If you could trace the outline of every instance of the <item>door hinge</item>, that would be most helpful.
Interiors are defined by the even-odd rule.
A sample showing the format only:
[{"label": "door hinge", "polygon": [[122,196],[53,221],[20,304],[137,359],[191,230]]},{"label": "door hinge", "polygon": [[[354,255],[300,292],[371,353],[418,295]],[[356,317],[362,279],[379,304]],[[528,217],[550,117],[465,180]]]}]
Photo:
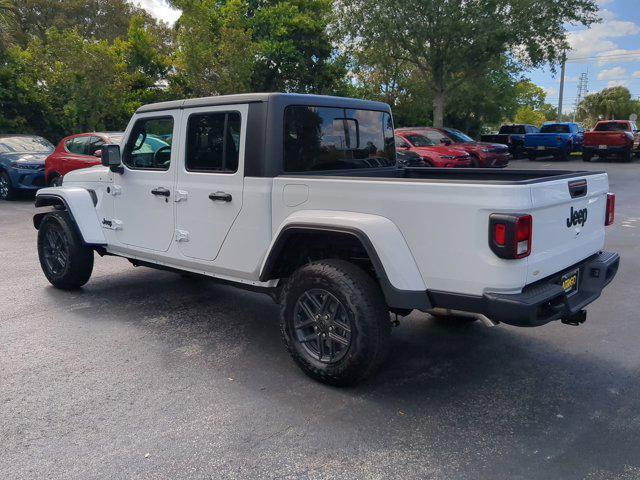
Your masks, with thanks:
[{"label": "door hinge", "polygon": [[121,221],[117,219],[111,219],[103,218],[102,220],[102,224],[103,228],[114,230],[122,230],[122,221]]},{"label": "door hinge", "polygon": [[178,242],[188,242],[189,240],[189,232],[185,230],[176,229],[175,232],[175,241]]},{"label": "door hinge", "polygon": [[107,187],[107,193],[113,196],[116,196],[121,194],[122,190],[121,186],[117,185],[111,185]]},{"label": "door hinge", "polygon": [[186,201],[188,197],[188,192],[183,190],[176,190],[174,193],[174,202]]}]

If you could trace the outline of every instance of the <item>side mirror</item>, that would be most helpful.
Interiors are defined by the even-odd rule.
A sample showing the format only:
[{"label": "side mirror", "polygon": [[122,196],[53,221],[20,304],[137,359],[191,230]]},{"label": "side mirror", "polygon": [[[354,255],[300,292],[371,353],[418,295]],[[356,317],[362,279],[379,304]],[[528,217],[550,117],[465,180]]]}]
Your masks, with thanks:
[{"label": "side mirror", "polygon": [[101,161],[102,165],[110,168],[112,172],[122,173],[123,169],[121,165],[121,156],[120,149],[119,145],[104,145],[101,150]]}]

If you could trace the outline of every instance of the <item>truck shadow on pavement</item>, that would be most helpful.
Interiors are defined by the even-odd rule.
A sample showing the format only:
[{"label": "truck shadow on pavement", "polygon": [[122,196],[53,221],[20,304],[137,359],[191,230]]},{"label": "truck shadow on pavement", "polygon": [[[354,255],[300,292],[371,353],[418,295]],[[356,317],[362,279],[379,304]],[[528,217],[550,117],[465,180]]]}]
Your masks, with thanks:
[{"label": "truck shadow on pavement", "polygon": [[[245,395],[289,412],[287,432],[297,444],[305,444],[309,430],[321,438],[357,438],[360,443],[381,449],[385,439],[410,450],[442,447],[444,451],[430,453],[443,458],[456,452],[470,464],[483,469],[488,478],[502,478],[499,473],[514,463],[523,478],[582,478],[589,473],[607,472],[603,478],[612,478],[625,467],[640,462],[640,390],[636,373],[586,353],[575,353],[552,340],[553,325],[532,331],[500,326],[492,329],[476,323],[461,327],[435,321],[425,313],[414,313],[393,330],[391,353],[384,368],[376,378],[356,387],[340,390],[311,381],[293,365],[279,337],[278,308],[267,296],[246,292],[205,280],[192,280],[168,273],[141,269],[133,271],[121,271],[116,275],[96,275],[81,292],[70,293],[48,288],[46,293],[73,318],[92,322],[115,321],[130,325],[159,347],[165,368],[203,372],[213,380],[232,381]],[[334,426],[329,432],[324,421]]]}]

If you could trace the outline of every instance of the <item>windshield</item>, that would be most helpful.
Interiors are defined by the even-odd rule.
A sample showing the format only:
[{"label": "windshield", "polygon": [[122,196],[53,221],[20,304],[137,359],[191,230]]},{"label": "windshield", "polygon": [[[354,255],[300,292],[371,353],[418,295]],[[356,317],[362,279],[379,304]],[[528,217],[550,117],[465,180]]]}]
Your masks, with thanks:
[{"label": "windshield", "polygon": [[0,137],[0,153],[15,152],[47,153],[53,151],[54,147],[50,142],[43,138],[38,136],[16,136],[12,137]]},{"label": "windshield", "polygon": [[415,147],[427,147],[436,145],[436,143],[428,138],[422,135],[418,134],[406,134],[404,137]]},{"label": "windshield", "polygon": [[540,133],[570,133],[570,129],[569,125],[561,124],[550,124],[546,125],[543,125],[540,129]]},{"label": "windshield", "polygon": [[630,131],[628,123],[624,122],[607,122],[605,123],[600,123],[595,127],[594,131]]},{"label": "windshield", "polygon": [[447,128],[448,129],[444,129],[446,133],[454,142],[461,143],[475,143],[475,140],[460,131],[455,129],[451,129]]},{"label": "windshield", "polygon": [[502,125],[499,131],[499,134],[524,134],[525,132],[524,126],[520,125]]}]

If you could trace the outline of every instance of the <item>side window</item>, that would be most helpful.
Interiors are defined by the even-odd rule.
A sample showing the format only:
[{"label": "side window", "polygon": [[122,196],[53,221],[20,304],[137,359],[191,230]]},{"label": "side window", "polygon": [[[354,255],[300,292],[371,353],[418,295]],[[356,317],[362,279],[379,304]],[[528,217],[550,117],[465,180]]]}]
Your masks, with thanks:
[{"label": "side window", "polygon": [[401,147],[408,148],[409,146],[409,144],[401,138],[397,136],[394,137],[395,146],[397,147]]},{"label": "side window", "polygon": [[173,126],[174,122],[172,117],[163,117],[161,118],[149,118],[137,120],[134,125],[124,148],[123,157],[123,163],[131,169],[152,170],[167,171],[170,166],[172,144]]},{"label": "side window", "polygon": [[92,136],[86,144],[85,149],[85,154],[93,156],[95,152],[102,149],[102,147],[105,143],[102,138],[96,136]]},{"label": "side window", "polygon": [[308,106],[290,106],[285,109],[284,122],[284,170],[288,172],[299,172],[382,167],[395,165],[395,155],[392,120],[389,114],[381,111]]},{"label": "side window", "polygon": [[240,140],[241,116],[239,112],[216,112],[212,113],[192,114],[189,118],[187,124],[187,147],[185,164],[187,171],[200,172],[209,172],[232,173],[237,172],[239,156]]},{"label": "side window", "polygon": [[67,141],[65,144],[66,149],[71,153],[82,155],[85,155],[85,146],[89,141],[91,137],[87,136],[80,137],[76,137]]}]

